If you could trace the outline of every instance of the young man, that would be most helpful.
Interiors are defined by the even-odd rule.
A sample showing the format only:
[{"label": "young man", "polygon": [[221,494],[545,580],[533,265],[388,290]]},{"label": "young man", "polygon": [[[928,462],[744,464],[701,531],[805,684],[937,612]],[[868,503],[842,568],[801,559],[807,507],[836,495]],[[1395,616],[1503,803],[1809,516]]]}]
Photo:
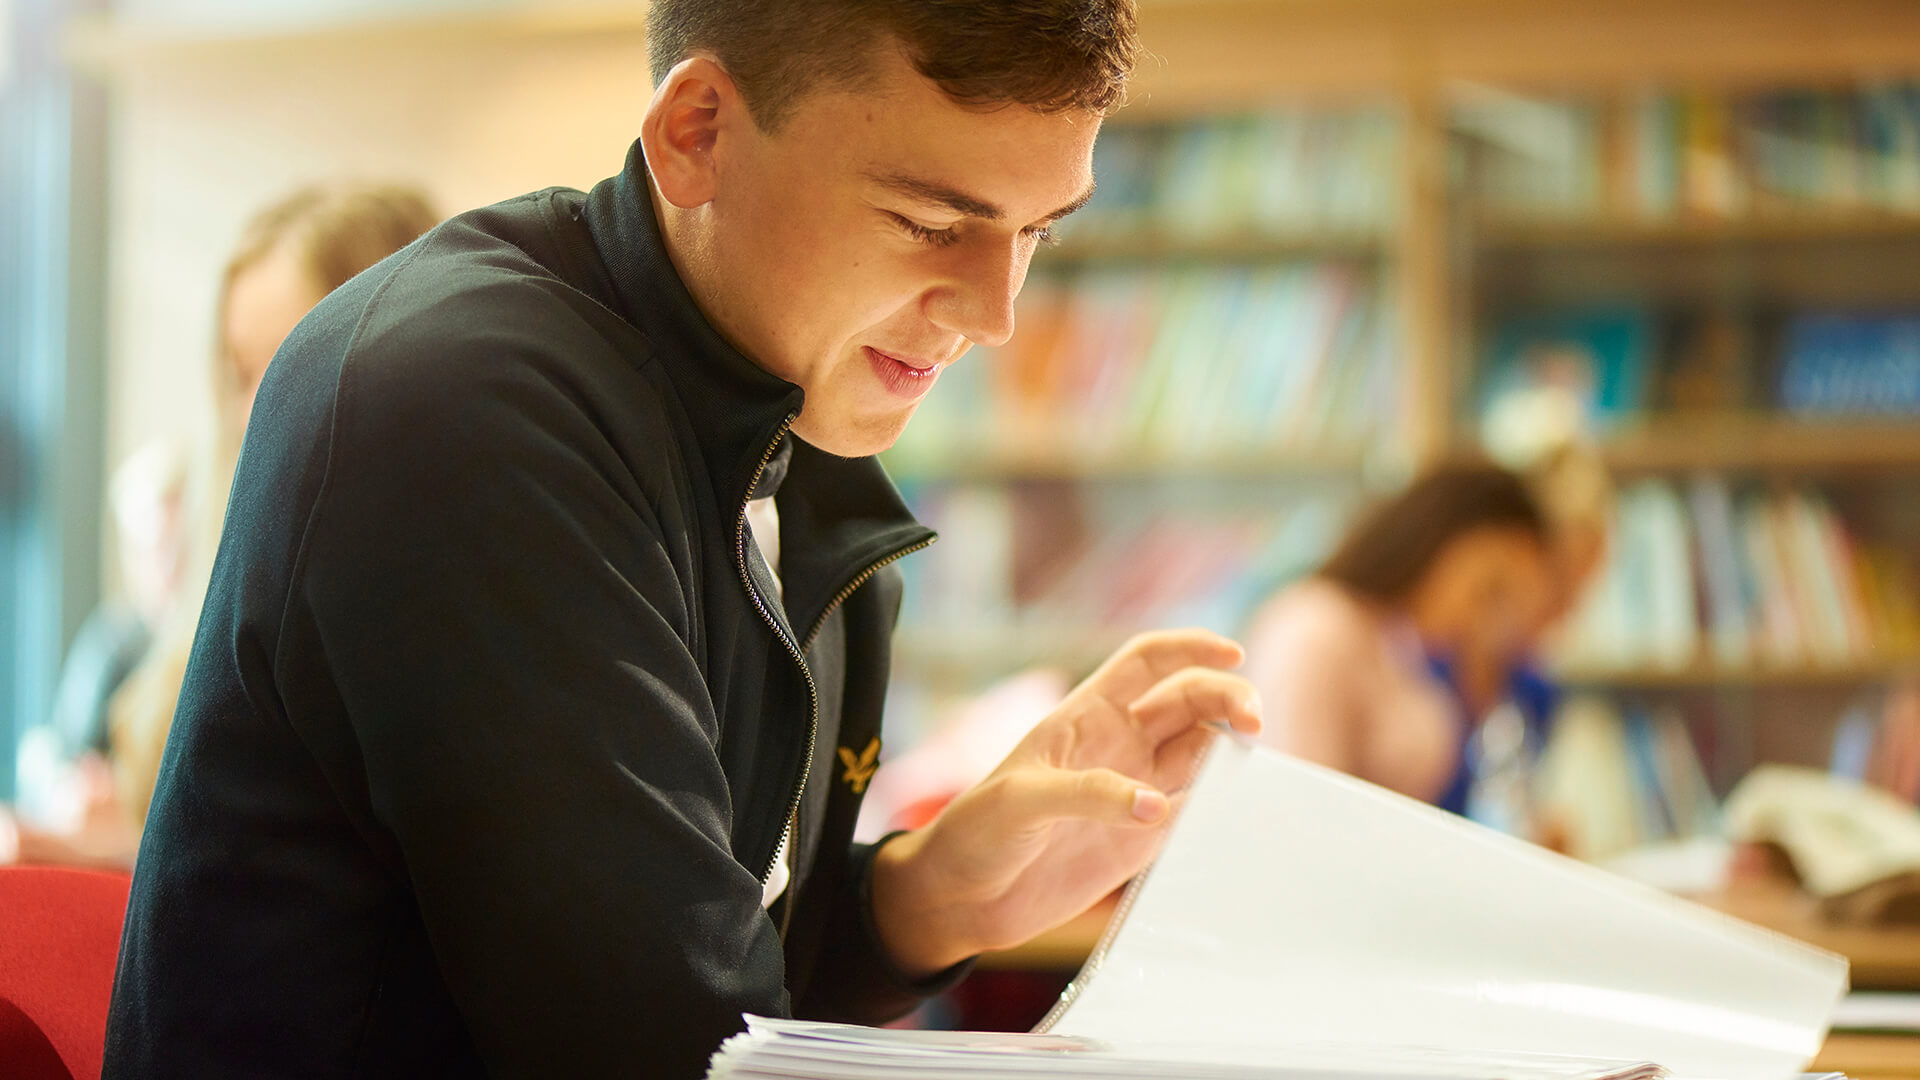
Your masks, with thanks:
[{"label": "young man", "polygon": [[899,585],[890,564],[934,539],[910,518],[871,455],[892,443],[944,366],[1013,332],[1012,306],[1036,244],[1090,192],[1090,146],[1135,54],[1130,0],[655,0],[649,20],[657,89],[624,172],[589,193],[550,190],[462,216],[334,294],[290,337],[264,382],[234,488],[222,550],[139,863],[110,1024],[107,1075],[696,1075],[744,1011],[880,1022],[964,974],[966,958],[1061,923],[1142,867],[1214,720],[1257,729],[1257,709],[1233,643],[1198,631],[1152,635],[1131,643],[1041,725],[993,776],[923,831],[851,847],[851,827],[875,754]]}]

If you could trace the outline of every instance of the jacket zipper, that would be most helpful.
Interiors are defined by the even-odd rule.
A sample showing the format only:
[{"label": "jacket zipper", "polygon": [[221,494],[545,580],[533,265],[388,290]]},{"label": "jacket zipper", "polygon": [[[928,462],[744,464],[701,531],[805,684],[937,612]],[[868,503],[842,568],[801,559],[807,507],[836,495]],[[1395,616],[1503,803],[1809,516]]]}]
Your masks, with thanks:
[{"label": "jacket zipper", "polygon": [[[802,644],[802,652],[809,650],[833,610],[882,568],[934,543],[936,538],[930,538],[919,543],[898,551],[871,565],[852,582],[840,591],[827,605]],[[797,832],[800,796],[804,791],[804,774],[800,791],[796,796],[786,828],[790,837]],[[793,916],[794,904],[790,900],[785,904],[779,932],[782,939],[786,938]],[[808,763],[810,769],[812,748],[810,743]],[[773,872],[770,865],[768,873]]]},{"label": "jacket zipper", "polygon": [[872,564],[839,592],[835,596],[824,609],[802,644],[802,651],[809,649],[823,629],[825,622],[833,611],[864,583],[888,565],[932,545],[938,537],[930,537],[918,543],[897,551]]},{"label": "jacket zipper", "polygon": [[[790,413],[782,422],[755,469],[748,485],[748,493],[741,505],[736,523],[736,561],[743,585],[759,614],[794,659],[806,683],[809,702],[807,734],[807,749],[800,776],[789,801],[787,819],[790,824],[797,814],[806,781],[810,773],[817,734],[818,689],[801,651],[783,629],[755,587],[748,567],[745,549],[748,526],[748,509],[752,500],[752,493],[767,465],[784,439],[797,413]],[[771,877],[781,851],[777,842],[759,876],[763,886]]]},{"label": "jacket zipper", "polygon": [[[801,771],[788,800],[785,829],[797,832],[798,814],[815,755],[818,726],[818,688],[804,657],[833,611],[864,583],[886,566],[932,544],[934,537],[891,554],[869,566],[850,583],[839,591],[824,609],[802,643],[797,645],[783,629],[754,586],[748,567],[745,549],[748,526],[747,512],[752,492],[798,414],[787,415],[764,453],[748,485],[748,498],[742,502],[736,525],[736,560],[743,584],[756,609],[793,658],[806,683],[809,701],[806,753]],[[759,876],[763,885],[771,878],[780,850],[778,843]]]}]

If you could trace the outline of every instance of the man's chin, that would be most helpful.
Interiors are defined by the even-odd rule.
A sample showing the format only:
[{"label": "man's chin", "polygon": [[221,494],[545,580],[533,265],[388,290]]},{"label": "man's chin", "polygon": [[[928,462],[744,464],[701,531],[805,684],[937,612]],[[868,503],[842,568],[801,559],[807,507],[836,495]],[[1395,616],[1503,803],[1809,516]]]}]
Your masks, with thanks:
[{"label": "man's chin", "polygon": [[805,408],[792,426],[793,433],[813,447],[839,457],[854,458],[874,456],[891,447],[901,436],[914,410],[882,417],[815,417]]}]

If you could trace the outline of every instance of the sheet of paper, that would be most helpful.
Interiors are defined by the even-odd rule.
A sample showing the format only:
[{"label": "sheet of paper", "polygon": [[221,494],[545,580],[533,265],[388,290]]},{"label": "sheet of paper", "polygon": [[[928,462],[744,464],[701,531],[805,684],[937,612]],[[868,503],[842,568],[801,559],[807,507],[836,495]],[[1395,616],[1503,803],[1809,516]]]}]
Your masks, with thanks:
[{"label": "sheet of paper", "polygon": [[1821,1045],[1834,1007],[1846,990],[1847,964],[1842,959],[1552,853],[1349,777],[1223,738],[1215,745],[1155,865],[1133,888],[1104,941],[1043,1030],[1112,1042],[1264,1046],[1327,1044],[1425,1046],[1460,1052],[1510,1051],[1660,1063],[1678,1076],[1724,1080],[1777,1080],[1798,1075]]}]

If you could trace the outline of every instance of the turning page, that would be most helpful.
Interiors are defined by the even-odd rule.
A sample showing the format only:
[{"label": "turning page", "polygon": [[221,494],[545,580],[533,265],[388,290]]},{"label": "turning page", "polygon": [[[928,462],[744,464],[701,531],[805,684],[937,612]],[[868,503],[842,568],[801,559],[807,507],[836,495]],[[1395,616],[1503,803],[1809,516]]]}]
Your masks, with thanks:
[{"label": "turning page", "polygon": [[1130,889],[1103,940],[1042,1030],[1104,1042],[1267,1049],[1292,1046],[1415,1047],[1470,1055],[1494,1052],[1659,1063],[1680,1077],[1771,1080],[1797,1075],[1819,1048],[1848,980],[1845,960],[1599,870],[1347,776],[1223,737],[1210,754],[1155,864]]}]

